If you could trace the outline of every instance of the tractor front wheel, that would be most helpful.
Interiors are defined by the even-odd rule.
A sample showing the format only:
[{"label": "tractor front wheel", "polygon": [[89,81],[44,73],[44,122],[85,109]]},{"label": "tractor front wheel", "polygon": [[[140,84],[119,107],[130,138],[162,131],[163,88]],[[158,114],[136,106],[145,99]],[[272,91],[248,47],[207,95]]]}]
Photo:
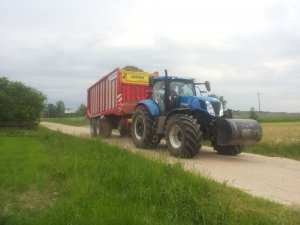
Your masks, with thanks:
[{"label": "tractor front wheel", "polygon": [[226,155],[230,155],[232,156],[240,154],[244,148],[244,146],[242,145],[234,145],[224,146],[216,145],[218,146],[214,146],[214,149],[219,153],[217,154]]},{"label": "tractor front wheel", "polygon": [[166,130],[166,140],[168,148],[171,154],[176,157],[187,158],[191,158],[195,156],[199,151],[201,147],[202,137],[202,132],[200,129],[200,125],[194,117],[189,115],[179,114],[180,115],[175,115],[170,118],[167,123]]}]

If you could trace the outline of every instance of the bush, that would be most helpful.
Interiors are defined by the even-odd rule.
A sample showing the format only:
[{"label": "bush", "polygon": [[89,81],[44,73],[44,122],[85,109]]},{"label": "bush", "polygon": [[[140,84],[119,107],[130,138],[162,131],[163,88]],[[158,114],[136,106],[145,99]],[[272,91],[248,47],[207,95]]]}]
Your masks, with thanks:
[{"label": "bush", "polygon": [[256,114],[255,109],[253,106],[250,110],[249,117],[250,115],[250,119],[257,120],[257,122],[259,118],[257,112]]},{"label": "bush", "polygon": [[10,122],[29,121],[33,121],[40,117],[40,114],[44,106],[46,98],[44,94],[37,90],[33,88],[29,87],[24,84],[20,82],[9,81],[6,77],[0,77],[0,122]]}]

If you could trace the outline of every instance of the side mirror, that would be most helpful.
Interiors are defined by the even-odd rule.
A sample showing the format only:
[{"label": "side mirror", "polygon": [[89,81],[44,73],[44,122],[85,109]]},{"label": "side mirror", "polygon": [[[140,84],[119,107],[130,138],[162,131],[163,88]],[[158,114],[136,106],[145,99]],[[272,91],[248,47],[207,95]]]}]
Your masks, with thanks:
[{"label": "side mirror", "polygon": [[205,83],[204,84],[208,92],[212,91],[211,90],[210,83],[209,81],[205,81]]}]

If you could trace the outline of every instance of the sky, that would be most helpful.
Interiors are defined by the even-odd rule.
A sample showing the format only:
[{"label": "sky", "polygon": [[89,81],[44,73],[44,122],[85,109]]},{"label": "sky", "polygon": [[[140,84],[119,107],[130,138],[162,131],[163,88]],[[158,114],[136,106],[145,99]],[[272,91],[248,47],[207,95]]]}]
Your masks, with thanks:
[{"label": "sky", "polygon": [[183,1],[171,0],[71,0],[25,0],[0,0],[0,75],[16,81],[20,81],[43,92],[47,96],[49,104],[62,100],[68,108],[75,109],[82,103],[86,104],[86,94],[88,87],[115,68],[133,65],[149,72],[157,71],[163,75],[166,68],[170,75],[193,77],[199,82],[210,81],[212,89],[211,93],[224,96],[228,103],[228,108],[239,110],[249,110],[252,106],[258,111],[258,91],[262,111],[283,112],[300,112],[300,0],[290,0],[253,0],[249,1],[237,0],[187,0]]}]

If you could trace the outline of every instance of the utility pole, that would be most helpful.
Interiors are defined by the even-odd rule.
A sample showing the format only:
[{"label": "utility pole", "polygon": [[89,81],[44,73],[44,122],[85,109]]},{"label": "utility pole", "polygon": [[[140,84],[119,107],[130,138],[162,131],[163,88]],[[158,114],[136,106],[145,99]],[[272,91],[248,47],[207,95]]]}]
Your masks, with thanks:
[{"label": "utility pole", "polygon": [[258,90],[257,96],[258,94],[258,99],[259,111],[261,111],[260,100],[260,94]]}]

